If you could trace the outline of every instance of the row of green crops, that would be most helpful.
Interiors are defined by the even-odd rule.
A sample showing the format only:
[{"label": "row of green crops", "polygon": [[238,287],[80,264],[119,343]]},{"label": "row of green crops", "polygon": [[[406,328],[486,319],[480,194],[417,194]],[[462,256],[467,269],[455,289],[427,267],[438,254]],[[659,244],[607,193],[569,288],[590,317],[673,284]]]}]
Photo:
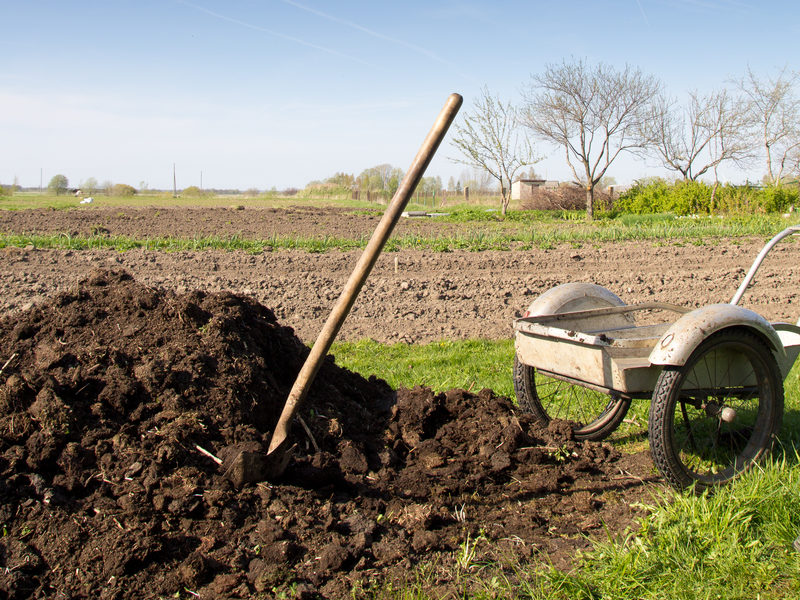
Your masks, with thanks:
[{"label": "row of green crops", "polygon": [[[650,241],[657,244],[713,244],[716,240],[746,236],[758,236],[766,239],[790,225],[800,222],[800,213],[788,219],[776,214],[721,217],[680,218],[670,215],[623,215],[614,219],[599,219],[590,223],[584,220],[550,216],[534,222],[523,219],[501,223],[482,221],[482,214],[467,213],[453,218],[464,218],[464,229],[424,235],[405,234],[390,238],[384,249],[388,252],[410,249],[443,252],[462,250],[469,251],[551,249],[563,243],[578,247],[584,244],[630,241]],[[369,236],[362,234],[356,237],[274,235],[259,239],[237,235],[187,238],[134,238],[129,236],[0,233],[0,248],[32,246],[36,248],[80,250],[91,249],[106,249],[124,251],[136,248],[165,251],[196,250],[224,250],[256,253],[284,249],[303,250],[308,252],[343,251],[365,248]]]}]

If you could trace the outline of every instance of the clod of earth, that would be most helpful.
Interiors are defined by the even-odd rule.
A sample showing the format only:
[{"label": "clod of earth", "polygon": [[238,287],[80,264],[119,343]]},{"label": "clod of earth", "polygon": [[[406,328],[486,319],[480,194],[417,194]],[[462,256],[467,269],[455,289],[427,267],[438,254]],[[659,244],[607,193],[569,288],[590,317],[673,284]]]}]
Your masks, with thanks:
[{"label": "clod of earth", "polygon": [[[480,537],[525,559],[540,550],[557,564],[588,543],[582,534],[621,527],[632,519],[625,497],[639,495],[650,468],[647,457],[621,457],[610,445],[572,441],[569,427],[557,422],[544,429],[507,400],[486,389],[475,395],[459,389],[437,394],[423,387],[395,391],[374,376],[366,379],[326,360],[292,434],[298,448],[282,481],[237,487],[231,457],[262,453],[292,382],[308,351],[291,329],[278,323],[272,311],[249,298],[225,293],[177,293],[142,286],[124,271],[97,271],[68,292],[0,322],[0,365],[13,356],[0,375],[0,571],[0,596],[16,598],[63,597],[120,598],[171,596],[187,589],[203,598],[248,598],[257,593],[314,590],[323,597],[342,597],[356,583],[382,579],[402,582],[414,564],[435,556],[452,561],[463,539]],[[637,470],[638,477],[619,476]]]}]

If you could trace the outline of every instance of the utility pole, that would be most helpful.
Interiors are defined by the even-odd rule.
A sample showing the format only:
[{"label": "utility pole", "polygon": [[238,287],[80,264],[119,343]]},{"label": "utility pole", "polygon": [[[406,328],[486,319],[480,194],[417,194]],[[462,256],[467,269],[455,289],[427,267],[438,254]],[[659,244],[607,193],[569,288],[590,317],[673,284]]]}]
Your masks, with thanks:
[{"label": "utility pole", "polygon": [[174,162],[173,165],[173,198],[177,198],[176,174],[175,164]]},{"label": "utility pole", "polygon": [[39,192],[42,193],[43,189],[43,168],[40,168],[40,181]]},{"label": "utility pole", "polygon": [[202,192],[203,188],[203,173],[201,169],[200,174],[200,189]]}]

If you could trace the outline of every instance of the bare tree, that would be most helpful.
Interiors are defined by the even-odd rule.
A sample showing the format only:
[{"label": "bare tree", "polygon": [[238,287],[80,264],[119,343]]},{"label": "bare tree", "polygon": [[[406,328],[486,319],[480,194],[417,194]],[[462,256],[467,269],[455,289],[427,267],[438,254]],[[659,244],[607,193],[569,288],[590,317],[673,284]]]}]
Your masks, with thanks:
[{"label": "bare tree", "polygon": [[697,92],[690,92],[687,106],[680,107],[676,101],[667,99],[662,93],[658,95],[651,107],[649,116],[643,122],[642,136],[650,143],[649,148],[658,158],[665,168],[678,172],[686,180],[695,180],[712,170],[716,180],[717,167],[722,163],[728,161],[741,164],[752,156],[751,146],[747,137],[747,115],[742,103],[731,97],[727,90],[720,90],[701,97]]},{"label": "bare tree", "polygon": [[451,159],[455,162],[483,170],[499,182],[501,194],[501,213],[505,216],[510,200],[510,189],[514,176],[519,169],[538,162],[540,158],[536,157],[531,144],[528,139],[520,135],[519,129],[518,110],[510,103],[505,103],[490,94],[487,88],[483,88],[479,97],[474,101],[472,110],[455,126],[452,143],[465,158]]},{"label": "bare tree", "polygon": [[766,176],[771,184],[779,185],[784,175],[797,167],[800,160],[800,100],[797,93],[799,77],[798,73],[787,73],[785,66],[775,78],[759,79],[748,66],[746,77],[737,82],[738,86],[747,97],[747,107],[750,121],[762,146],[766,161]]},{"label": "bare tree", "polygon": [[524,114],[525,123],[537,137],[564,148],[566,159],[576,181],[585,186],[587,218],[593,219],[594,188],[620,153],[643,148],[647,142],[640,134],[647,109],[662,87],[657,79],[627,65],[620,71],[603,63],[591,67],[582,60],[547,65],[543,73],[532,76],[532,82],[525,96],[527,104]]}]

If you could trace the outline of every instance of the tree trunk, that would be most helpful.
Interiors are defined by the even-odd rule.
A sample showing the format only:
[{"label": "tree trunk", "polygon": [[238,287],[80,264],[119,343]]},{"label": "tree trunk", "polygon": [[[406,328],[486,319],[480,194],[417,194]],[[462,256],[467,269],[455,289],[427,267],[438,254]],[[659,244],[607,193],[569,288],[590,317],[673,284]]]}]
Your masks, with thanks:
[{"label": "tree trunk", "polygon": [[594,216],[593,212],[593,199],[594,185],[588,184],[586,188],[586,217],[588,221],[592,221]]},{"label": "tree trunk", "polygon": [[509,203],[510,199],[510,195],[505,187],[501,183],[501,214],[504,218],[506,216],[507,210]]},{"label": "tree trunk", "polygon": [[715,212],[715,199],[717,190],[719,185],[719,181],[715,179],[712,189],[711,193],[710,202],[710,208],[711,212]]},{"label": "tree trunk", "polygon": [[770,185],[775,185],[775,179],[773,175],[772,165],[770,144],[765,141],[766,164],[767,168],[767,173],[770,180]]}]

